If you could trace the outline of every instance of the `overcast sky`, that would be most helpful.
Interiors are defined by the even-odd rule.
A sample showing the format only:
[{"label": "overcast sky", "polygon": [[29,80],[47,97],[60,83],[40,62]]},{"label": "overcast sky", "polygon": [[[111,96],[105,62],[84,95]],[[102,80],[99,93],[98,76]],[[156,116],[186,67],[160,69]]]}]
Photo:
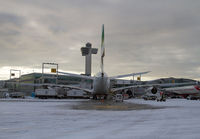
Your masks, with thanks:
[{"label": "overcast sky", "polygon": [[[53,62],[58,63],[61,70],[67,71],[71,71],[79,73],[84,73],[85,69],[84,65],[85,59],[81,55],[80,48],[84,46],[86,42],[91,42],[93,47],[100,48],[101,36],[101,26],[105,23],[105,45],[106,49],[105,62],[105,70],[108,75],[116,75],[150,70],[152,72],[147,75],[145,75],[146,79],[154,79],[162,77],[183,77],[187,78],[200,79],[200,10],[200,0],[6,0],[0,0],[0,75],[0,79],[4,79],[9,77],[9,68],[21,69],[23,73],[41,70],[42,62]],[[93,55],[92,70],[93,74],[100,71],[100,50],[97,55]]]}]

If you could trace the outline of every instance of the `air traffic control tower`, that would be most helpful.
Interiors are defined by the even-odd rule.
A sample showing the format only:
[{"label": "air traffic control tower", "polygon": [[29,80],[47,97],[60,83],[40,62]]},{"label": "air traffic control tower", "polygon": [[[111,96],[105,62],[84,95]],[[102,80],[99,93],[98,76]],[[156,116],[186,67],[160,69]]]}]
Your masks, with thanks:
[{"label": "air traffic control tower", "polygon": [[83,47],[81,48],[82,56],[85,56],[85,75],[90,76],[91,76],[91,66],[92,58],[92,54],[97,54],[98,50],[97,48],[92,48],[92,44],[88,42],[87,44],[86,42],[86,47]]}]

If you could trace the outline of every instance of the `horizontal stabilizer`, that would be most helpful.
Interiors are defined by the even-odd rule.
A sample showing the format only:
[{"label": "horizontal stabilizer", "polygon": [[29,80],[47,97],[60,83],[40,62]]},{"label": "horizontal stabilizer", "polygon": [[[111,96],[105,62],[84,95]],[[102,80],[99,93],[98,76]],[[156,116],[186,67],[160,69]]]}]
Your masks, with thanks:
[{"label": "horizontal stabilizer", "polygon": [[179,86],[196,85],[195,84],[195,82],[188,82],[184,83],[171,83],[157,84],[152,84],[138,85],[134,85],[122,87],[117,88],[113,88],[112,87],[111,92],[115,93],[114,92],[125,90],[127,89],[140,88],[153,87],[162,88],[164,91],[165,89],[165,87],[171,87],[171,88]]}]

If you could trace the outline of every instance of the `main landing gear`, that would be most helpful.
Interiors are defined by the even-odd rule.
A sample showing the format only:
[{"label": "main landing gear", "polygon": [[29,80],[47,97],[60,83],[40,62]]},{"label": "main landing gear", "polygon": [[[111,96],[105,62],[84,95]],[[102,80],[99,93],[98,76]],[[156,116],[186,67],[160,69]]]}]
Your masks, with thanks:
[{"label": "main landing gear", "polygon": [[107,95],[93,95],[93,99],[96,100],[106,100],[107,99]]}]

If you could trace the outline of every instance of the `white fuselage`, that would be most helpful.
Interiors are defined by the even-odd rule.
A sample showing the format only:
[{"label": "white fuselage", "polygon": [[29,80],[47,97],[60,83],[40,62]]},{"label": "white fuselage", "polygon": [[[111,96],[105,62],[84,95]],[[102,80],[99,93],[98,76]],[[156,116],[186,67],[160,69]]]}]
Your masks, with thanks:
[{"label": "white fuselage", "polygon": [[96,95],[107,95],[110,91],[110,80],[104,72],[104,74],[102,77],[100,72],[99,74],[98,72],[97,76],[95,76],[93,83],[93,94]]},{"label": "white fuselage", "polygon": [[167,88],[166,91],[172,92],[182,95],[188,94],[186,95],[195,94],[200,94],[200,90],[199,86],[195,85],[191,85],[193,86],[189,86],[179,87]]}]

